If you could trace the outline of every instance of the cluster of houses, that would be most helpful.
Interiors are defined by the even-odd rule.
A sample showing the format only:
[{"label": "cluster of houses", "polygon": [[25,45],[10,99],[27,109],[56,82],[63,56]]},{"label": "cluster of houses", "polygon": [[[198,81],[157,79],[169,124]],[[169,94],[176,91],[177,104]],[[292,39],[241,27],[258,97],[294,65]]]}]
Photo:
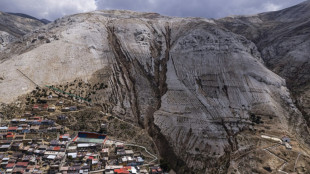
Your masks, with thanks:
[{"label": "cluster of houses", "polygon": [[[44,119],[40,116],[35,116],[46,114],[48,112],[66,112],[78,111],[82,106],[77,107],[69,103],[65,105],[63,101],[58,101],[56,97],[49,96],[48,99],[40,99],[39,103],[29,105],[23,117],[10,120],[6,120],[0,124],[0,174],[4,173],[11,174],[33,174],[52,173],[67,174],[72,173],[85,174],[91,171],[97,171],[109,174],[162,174],[163,172],[159,166],[150,166],[145,164],[145,158],[141,152],[135,152],[122,143],[110,141],[110,143],[106,143],[107,140],[106,135],[97,133],[81,132],[72,135],[64,134],[65,130],[64,127],[57,124],[52,120]],[[55,132],[58,136],[53,137],[51,141],[44,139],[38,135],[50,135]],[[57,120],[66,120],[67,116],[63,113],[57,115]]]},{"label": "cluster of houses", "polygon": [[50,112],[54,112],[58,109],[57,108],[56,106],[61,106],[63,107],[60,107],[61,112],[65,112],[76,111],[78,110],[77,106],[63,106],[58,103],[62,103],[63,102],[59,102],[55,105],[53,104],[50,105],[46,104],[34,104],[32,107],[32,111],[35,112],[46,111]]},{"label": "cluster of houses", "polygon": [[1,170],[8,174],[13,173],[45,173],[56,164],[61,164],[66,155],[65,150],[66,152],[66,146],[69,141],[59,140],[47,143],[42,140],[22,139],[18,140],[16,139],[14,140],[0,140],[1,147],[5,146],[6,150],[1,152],[0,156],[2,156],[0,166]]},{"label": "cluster of houses", "polygon": [[[99,143],[83,142],[73,135],[65,134],[58,137],[59,138],[46,143],[44,140],[19,139],[11,140],[0,140],[1,153],[0,154],[0,165],[1,171],[4,171],[9,174],[30,173],[60,173],[64,174],[71,173],[78,173],[83,174],[92,171],[103,171],[108,174],[127,174],[131,173],[138,174],[161,174],[163,173],[160,167],[152,167],[148,169],[142,166],[145,164],[142,153],[140,152],[135,152],[131,149],[127,148],[124,144],[120,143],[115,144],[105,143]],[[85,138],[88,140],[93,138]]]},{"label": "cluster of houses", "polygon": [[63,127],[59,125],[56,125],[54,121],[52,120],[42,119],[42,117],[31,117],[30,120],[24,119],[13,119],[9,121],[10,122],[5,125],[0,126],[0,140],[9,140],[20,139],[24,139],[26,134],[49,133],[47,132],[59,132],[63,131]]}]

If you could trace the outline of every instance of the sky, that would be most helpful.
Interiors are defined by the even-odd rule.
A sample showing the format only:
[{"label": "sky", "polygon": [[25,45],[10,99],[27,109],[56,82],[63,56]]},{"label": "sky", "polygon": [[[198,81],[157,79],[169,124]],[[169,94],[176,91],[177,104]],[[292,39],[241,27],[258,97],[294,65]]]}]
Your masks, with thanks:
[{"label": "sky", "polygon": [[52,21],[63,16],[78,13],[89,12],[89,11],[109,9],[122,9],[146,12],[154,12],[169,16],[190,17],[220,18],[233,15],[249,15],[263,12],[280,10],[287,7],[292,6],[304,1],[305,0],[0,0],[0,11],[5,12],[22,13],[27,14],[40,19],[44,18]]}]

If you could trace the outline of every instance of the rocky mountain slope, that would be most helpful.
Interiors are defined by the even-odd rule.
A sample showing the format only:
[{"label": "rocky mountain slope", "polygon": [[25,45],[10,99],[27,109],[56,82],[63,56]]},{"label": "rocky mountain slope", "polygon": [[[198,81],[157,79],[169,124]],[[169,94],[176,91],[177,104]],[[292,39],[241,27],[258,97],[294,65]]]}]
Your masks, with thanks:
[{"label": "rocky mountain slope", "polygon": [[43,24],[47,24],[51,22],[52,21],[50,21],[46,19],[38,19],[32,16],[26,14],[20,13],[8,13],[10,14],[22,17],[32,19],[37,20],[43,23]]},{"label": "rocky mountain slope", "polygon": [[[128,11],[110,11],[98,11],[64,17],[25,35],[22,41],[9,44],[0,54],[0,102],[9,103],[15,101],[18,97],[32,91],[36,86],[22,75],[18,70],[25,74],[41,87],[48,85],[62,85],[80,78],[86,83],[101,82],[107,86],[88,96],[94,104],[102,105],[105,112],[109,112],[146,129],[153,138],[161,154],[178,173],[265,173],[264,167],[274,171],[280,169],[263,149],[269,144],[259,137],[263,134],[281,136],[286,135],[293,138],[300,153],[305,154],[305,161],[310,161],[306,156],[309,150],[309,131],[301,113],[294,104],[284,79],[266,67],[264,61],[269,65],[270,61],[265,56],[268,50],[276,49],[269,45],[265,51],[249,40],[253,38],[236,34],[234,28],[226,29],[220,25],[231,26],[230,20],[216,21],[198,18],[172,18],[153,13],[140,13]],[[243,29],[254,34],[260,35],[260,28],[255,25]],[[244,161],[251,160],[251,166],[244,166]],[[260,22],[257,17],[246,19]],[[275,54],[269,59],[276,59]]]},{"label": "rocky mountain slope", "polygon": [[233,32],[243,35],[256,44],[268,68],[282,77],[286,79],[287,85],[293,95],[297,105],[302,111],[310,126],[310,60],[310,52],[309,48],[310,44],[310,1],[308,0],[300,4],[280,11],[264,13],[253,16],[245,16],[229,17],[222,19],[217,22]]},{"label": "rocky mountain slope", "polygon": [[45,24],[42,21],[24,16],[0,12],[0,51],[4,47],[9,43],[17,40],[22,36],[31,31]]}]

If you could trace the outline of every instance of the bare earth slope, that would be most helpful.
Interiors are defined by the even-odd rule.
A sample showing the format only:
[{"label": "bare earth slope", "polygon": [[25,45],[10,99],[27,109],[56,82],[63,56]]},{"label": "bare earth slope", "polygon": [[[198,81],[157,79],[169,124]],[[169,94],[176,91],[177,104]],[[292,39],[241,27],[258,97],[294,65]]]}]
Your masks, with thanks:
[{"label": "bare earth slope", "polygon": [[[104,105],[106,110],[124,119],[144,127],[154,139],[158,147],[162,157],[168,160],[173,168],[179,173],[226,173],[230,171],[247,171],[252,172],[249,167],[238,167],[239,162],[235,157],[241,154],[241,159],[246,158],[249,151],[261,148],[260,133],[281,136],[285,134],[295,138],[297,143],[304,147],[307,152],[309,142],[309,133],[301,114],[292,102],[289,91],[286,87],[284,79],[266,68],[255,44],[245,38],[217,25],[212,20],[193,18],[171,18],[152,13],[139,13],[127,11],[95,11],[95,12],[70,16],[62,18],[41,28],[35,32],[27,33],[22,42],[12,44],[1,53],[0,102],[10,103],[19,96],[30,92],[36,87],[16,70],[19,69],[42,87],[49,85],[64,84],[81,77],[85,82],[90,82],[95,78],[107,84],[107,88],[92,96],[93,103]],[[262,170],[261,159],[253,159],[253,164],[257,170]],[[276,169],[271,162],[266,162],[272,169]]]}]

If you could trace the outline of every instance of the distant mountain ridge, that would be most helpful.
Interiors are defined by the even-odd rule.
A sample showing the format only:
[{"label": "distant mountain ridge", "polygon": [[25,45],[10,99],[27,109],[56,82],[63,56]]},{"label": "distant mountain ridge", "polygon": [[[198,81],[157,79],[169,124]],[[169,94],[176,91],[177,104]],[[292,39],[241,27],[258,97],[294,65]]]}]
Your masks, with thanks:
[{"label": "distant mountain ridge", "polygon": [[0,50],[5,48],[8,44],[17,40],[27,33],[32,31],[46,24],[44,22],[37,19],[28,15],[20,14],[19,15],[0,12]]},{"label": "distant mountain ridge", "polygon": [[32,19],[37,20],[45,24],[47,24],[51,22],[52,21],[50,21],[46,19],[38,19],[32,16],[26,14],[20,13],[9,13],[11,12],[7,13],[10,14],[18,16]]}]

